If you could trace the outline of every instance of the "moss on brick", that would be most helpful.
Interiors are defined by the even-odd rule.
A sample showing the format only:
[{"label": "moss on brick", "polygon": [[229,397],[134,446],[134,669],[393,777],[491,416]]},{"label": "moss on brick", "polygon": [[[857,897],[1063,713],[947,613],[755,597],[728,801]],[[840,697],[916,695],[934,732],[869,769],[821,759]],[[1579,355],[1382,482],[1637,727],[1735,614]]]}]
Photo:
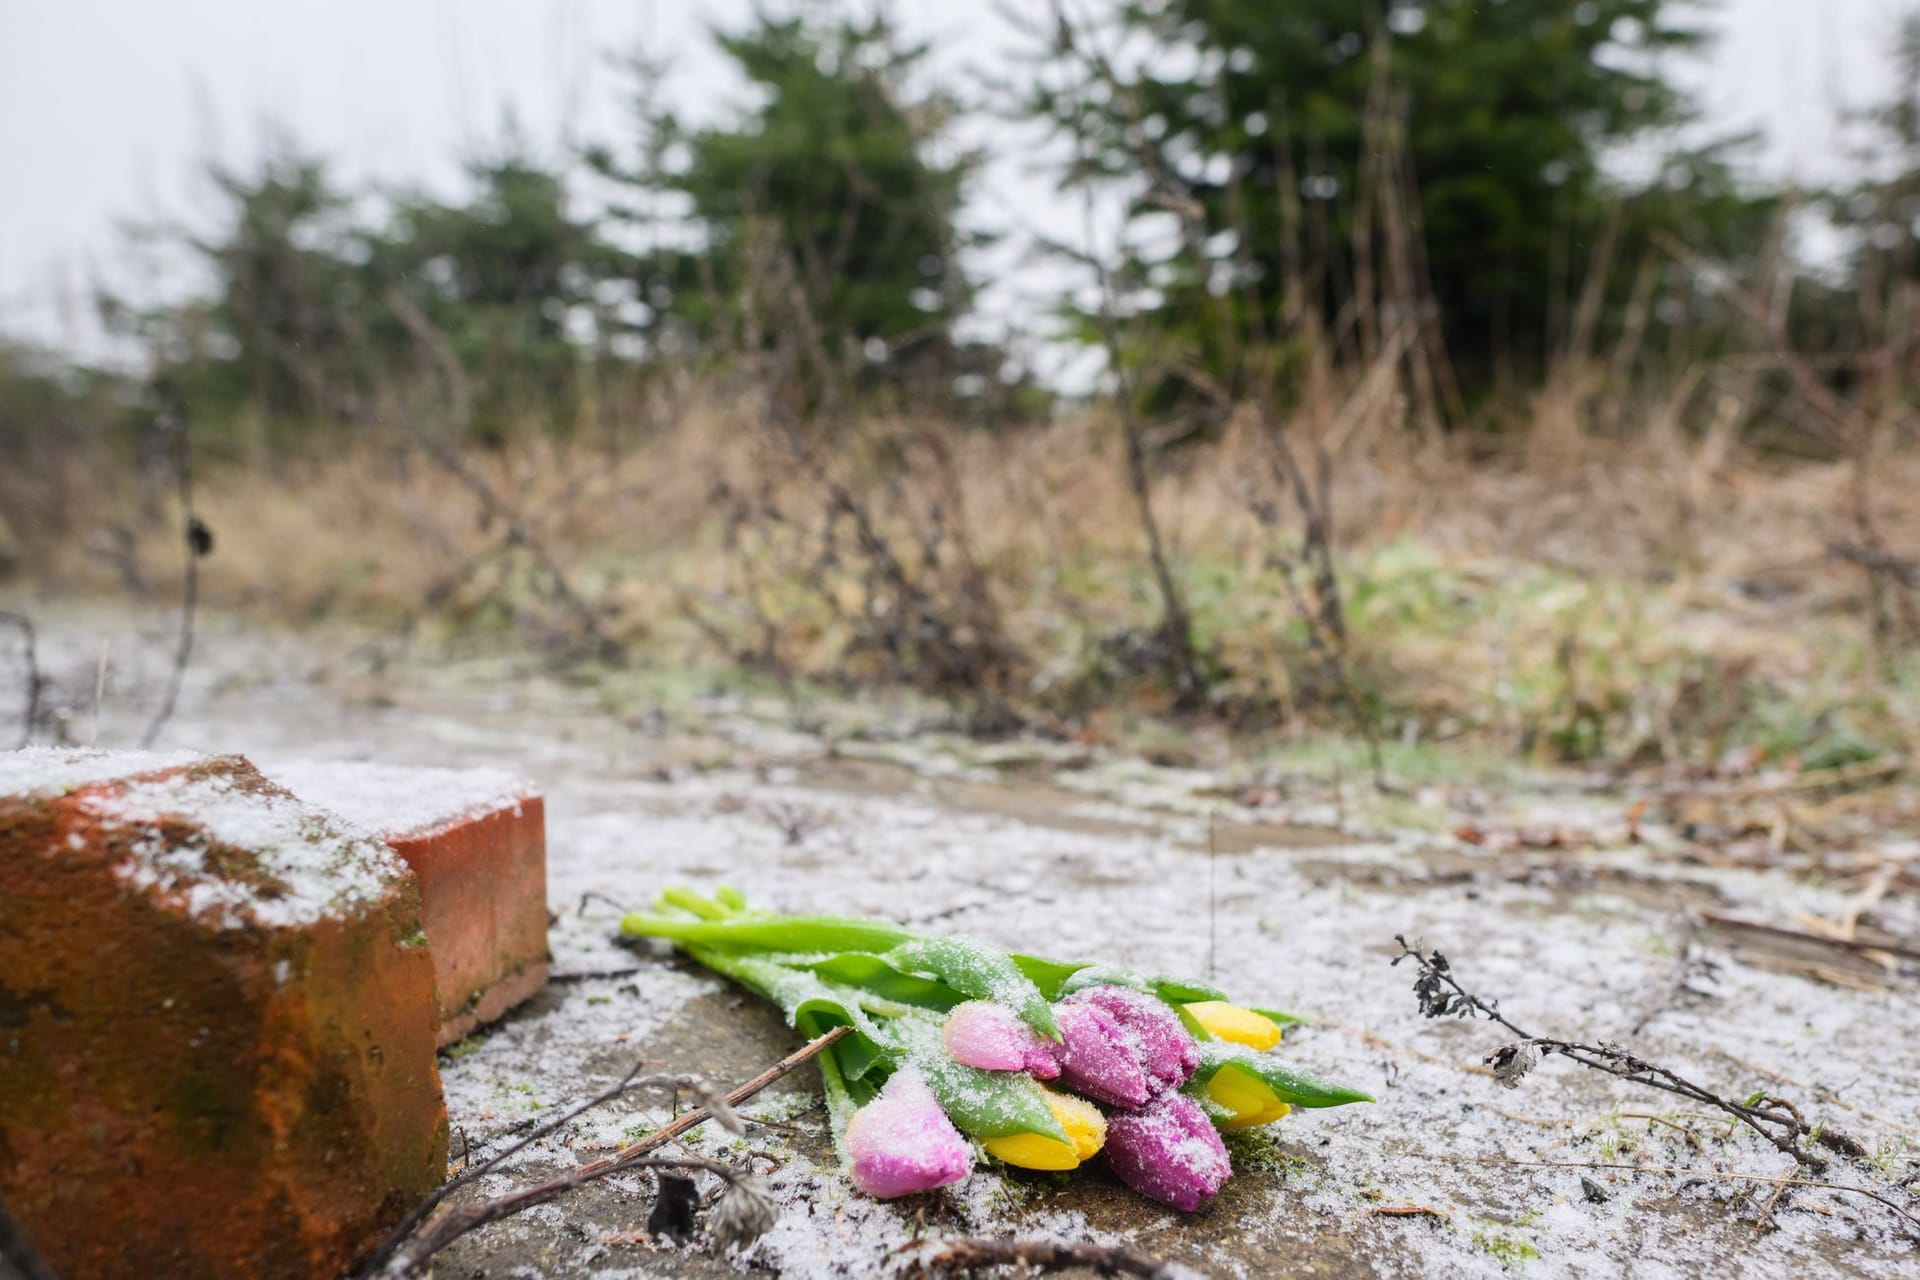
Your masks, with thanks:
[{"label": "moss on brick", "polygon": [[[129,879],[124,871],[141,841],[192,842],[207,874],[243,886],[272,908],[288,887],[244,848],[207,838],[189,811],[157,821],[118,821],[109,802],[118,782],[52,795],[0,798],[0,1197],[60,1273],[114,1276],[173,1274],[339,1274],[444,1175],[447,1130],[434,1059],[434,991],[431,953],[404,944],[420,930],[417,890],[404,870],[379,883],[379,896],[275,925],[196,908],[193,892]],[[227,757],[169,773],[187,787],[216,786],[225,803],[289,799],[242,760]]]}]

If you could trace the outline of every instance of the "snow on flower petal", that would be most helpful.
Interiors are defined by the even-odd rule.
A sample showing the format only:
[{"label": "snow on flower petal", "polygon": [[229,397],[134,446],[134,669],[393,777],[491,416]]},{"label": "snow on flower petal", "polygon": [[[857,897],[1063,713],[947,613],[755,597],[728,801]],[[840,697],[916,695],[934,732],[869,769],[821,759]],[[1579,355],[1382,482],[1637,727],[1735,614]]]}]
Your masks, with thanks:
[{"label": "snow on flower petal", "polygon": [[1070,1000],[1055,1006],[1055,1017],[1062,1035],[1060,1055],[1061,1081],[1076,1091],[1108,1105],[1132,1109],[1144,1105],[1154,1092],[1126,1033],[1116,1020],[1099,1005],[1083,1001]]},{"label": "snow on flower petal", "polygon": [[1026,1071],[1040,1079],[1055,1079],[1061,1071],[1053,1048],[1010,1010],[992,1001],[966,1001],[953,1009],[944,1026],[943,1041],[950,1056],[960,1064],[984,1070]]},{"label": "snow on flower petal", "polygon": [[1058,1171],[1074,1168],[1097,1153],[1105,1142],[1107,1119],[1094,1105],[1078,1097],[1047,1090],[1047,1105],[1069,1139],[1066,1143],[1038,1134],[1018,1134],[987,1141],[984,1145],[989,1154],[1006,1163],[1029,1169]]},{"label": "snow on flower petal", "polygon": [[1123,1182],[1142,1195],[1190,1213],[1216,1193],[1232,1172],[1223,1142],[1196,1101],[1180,1092],[1161,1094],[1137,1112],[1115,1114],[1109,1119],[1106,1149],[1110,1165]]},{"label": "snow on flower petal", "polygon": [[877,1097],[852,1115],[843,1139],[855,1185],[877,1198],[888,1199],[933,1189],[964,1180],[971,1170],[972,1152],[916,1068],[905,1067],[895,1072]]},{"label": "snow on flower petal", "polygon": [[1106,1013],[1120,1027],[1127,1045],[1146,1076],[1152,1093],[1180,1086],[1190,1078],[1200,1062],[1198,1046],[1177,1015],[1165,1002],[1132,988],[1108,984],[1088,988],[1070,996],[1067,1003],[1092,1005]]},{"label": "snow on flower petal", "polygon": [[1275,1121],[1290,1113],[1292,1107],[1280,1100],[1272,1086],[1250,1071],[1229,1063],[1215,1071],[1206,1083],[1207,1099],[1232,1113],[1232,1118],[1224,1122],[1221,1127],[1232,1130],[1254,1127]]}]

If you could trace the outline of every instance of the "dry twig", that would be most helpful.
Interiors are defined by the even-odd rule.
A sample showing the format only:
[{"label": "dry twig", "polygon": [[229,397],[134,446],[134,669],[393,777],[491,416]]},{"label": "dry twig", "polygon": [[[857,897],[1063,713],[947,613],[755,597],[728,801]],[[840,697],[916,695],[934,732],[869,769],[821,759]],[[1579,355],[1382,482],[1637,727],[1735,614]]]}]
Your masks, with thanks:
[{"label": "dry twig", "polygon": [[749,1099],[847,1035],[851,1028],[839,1027],[813,1040],[715,1102],[682,1113],[667,1124],[610,1155],[547,1180],[481,1203],[433,1213],[452,1191],[497,1167],[504,1159],[580,1115],[643,1083],[635,1080],[639,1064],[617,1084],[532,1131],[520,1141],[440,1188],[407,1217],[360,1271],[360,1275],[413,1275],[434,1255],[468,1232],[553,1199],[568,1191],[614,1173],[637,1169],[698,1168],[733,1181],[740,1172],[717,1162],[694,1159],[656,1159],[651,1153]]},{"label": "dry twig", "polygon": [[198,560],[212,552],[213,536],[195,512],[189,431],[184,409],[175,403],[164,408],[156,426],[172,447],[172,461],[181,509],[185,560],[183,572],[179,637],[163,700],[143,735],[142,747],[151,747],[173,714],[194,646],[198,590]]},{"label": "dry twig", "polygon": [[[410,414],[405,423],[422,450],[473,496],[479,508],[484,528],[501,530],[499,546],[524,550],[591,645],[592,654],[614,666],[625,662],[626,649],[604,626],[598,609],[581,594],[536,528],[536,523],[520,506],[506,500],[445,438],[423,429]],[[464,370],[445,337],[403,291],[394,288],[386,296],[390,308],[414,340],[429,354],[446,384],[450,418],[458,434],[465,435],[471,428],[471,397]],[[436,593],[451,593],[470,566],[476,566],[482,557],[474,557],[455,577],[433,588]]]},{"label": "dry twig", "polygon": [[1920,563],[1875,547],[1848,541],[1834,541],[1827,546],[1827,553],[1830,557],[1853,563],[1875,574],[1884,576],[1907,588],[1920,589]]},{"label": "dry twig", "polygon": [[1849,1156],[1864,1157],[1868,1153],[1856,1140],[1828,1127],[1808,1124],[1791,1102],[1761,1092],[1743,1102],[1727,1098],[1689,1080],[1669,1068],[1644,1060],[1617,1043],[1588,1044],[1535,1036],[1499,1013],[1496,1002],[1475,995],[1457,981],[1444,954],[1423,951],[1396,935],[1402,950],[1392,963],[1413,958],[1420,971],[1414,988],[1425,1016],[1485,1017],[1521,1037],[1486,1058],[1498,1082],[1513,1088],[1547,1055],[1558,1055],[1595,1070],[1717,1108],[1746,1125],[1804,1167],[1822,1173],[1829,1162],[1801,1148],[1802,1138]]}]

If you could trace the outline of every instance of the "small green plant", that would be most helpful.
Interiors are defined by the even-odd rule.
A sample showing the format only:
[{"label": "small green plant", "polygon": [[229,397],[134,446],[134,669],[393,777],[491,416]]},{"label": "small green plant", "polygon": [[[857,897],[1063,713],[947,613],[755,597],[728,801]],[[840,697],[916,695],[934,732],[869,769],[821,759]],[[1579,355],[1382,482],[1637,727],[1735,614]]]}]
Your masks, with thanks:
[{"label": "small green plant", "polygon": [[1467,1234],[1472,1243],[1510,1270],[1540,1256],[1537,1248],[1522,1230],[1513,1224],[1502,1223],[1492,1219],[1468,1216],[1464,1221]]}]

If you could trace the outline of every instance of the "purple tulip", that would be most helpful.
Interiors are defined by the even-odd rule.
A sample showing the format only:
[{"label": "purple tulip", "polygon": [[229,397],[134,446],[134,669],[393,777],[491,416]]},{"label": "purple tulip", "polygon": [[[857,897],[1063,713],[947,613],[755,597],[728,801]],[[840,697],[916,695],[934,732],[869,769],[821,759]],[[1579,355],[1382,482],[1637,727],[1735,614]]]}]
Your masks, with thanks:
[{"label": "purple tulip", "polygon": [[1198,1045],[1172,1009],[1161,1000],[1131,988],[1114,985],[1098,985],[1074,994],[1067,1002],[1092,1005],[1109,1015],[1119,1026],[1149,1082],[1150,1090],[1156,1093],[1184,1085],[1199,1065]]},{"label": "purple tulip", "polygon": [[944,1027],[943,1040],[950,1056],[958,1063],[983,1070],[1026,1071],[1041,1080],[1055,1079],[1061,1071],[1054,1049],[1010,1010],[992,1001],[969,1001],[954,1007]]},{"label": "purple tulip", "polygon": [[895,1072],[877,1097],[852,1115],[843,1137],[854,1183],[867,1193],[883,1200],[930,1190],[964,1180],[971,1170],[972,1148],[955,1128],[919,1072],[910,1066]]},{"label": "purple tulip", "polygon": [[1122,1181],[1140,1194],[1190,1213],[1217,1192],[1231,1172],[1228,1155],[1215,1128],[1194,1100],[1181,1092],[1168,1092],[1156,1098],[1138,1112],[1112,1114],[1108,1121],[1106,1149],[1111,1166]]},{"label": "purple tulip", "polygon": [[1154,1091],[1124,1027],[1099,1005],[1083,1001],[1066,1001],[1055,1006],[1054,1013],[1063,1040],[1058,1050],[1062,1081],[1073,1090],[1108,1105],[1131,1109],[1144,1105]]}]

